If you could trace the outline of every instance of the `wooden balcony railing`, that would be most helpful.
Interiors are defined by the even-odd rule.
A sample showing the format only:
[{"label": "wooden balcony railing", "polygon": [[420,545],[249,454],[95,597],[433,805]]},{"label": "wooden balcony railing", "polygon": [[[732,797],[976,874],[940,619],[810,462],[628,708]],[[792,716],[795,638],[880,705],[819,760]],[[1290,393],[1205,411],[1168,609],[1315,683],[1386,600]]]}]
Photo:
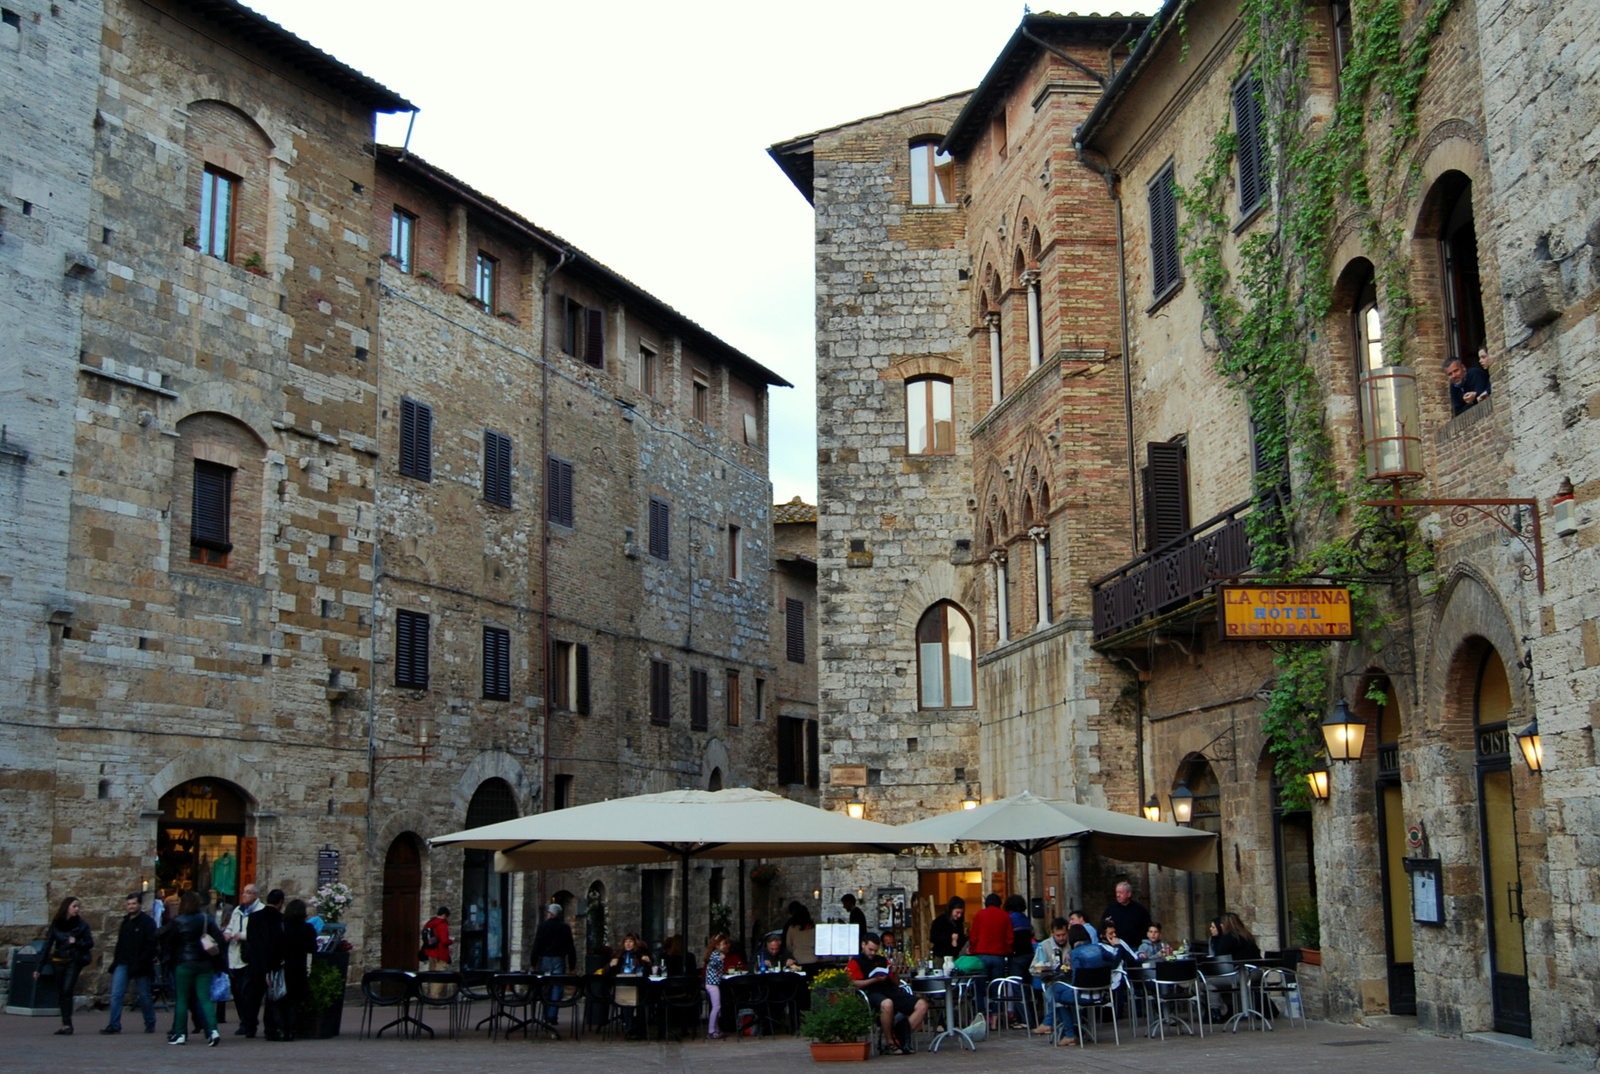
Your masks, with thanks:
[{"label": "wooden balcony railing", "polygon": [[1091,583],[1095,639],[1103,638],[1180,607],[1208,592],[1219,581],[1251,572],[1251,547],[1245,519],[1254,501],[1244,501],[1198,525],[1172,541]]}]

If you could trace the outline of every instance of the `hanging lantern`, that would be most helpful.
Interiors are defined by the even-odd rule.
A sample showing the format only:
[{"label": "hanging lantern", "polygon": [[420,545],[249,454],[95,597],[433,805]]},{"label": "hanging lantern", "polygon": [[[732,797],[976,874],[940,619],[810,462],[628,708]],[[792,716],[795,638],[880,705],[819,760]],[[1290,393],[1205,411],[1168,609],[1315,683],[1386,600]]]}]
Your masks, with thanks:
[{"label": "hanging lantern", "polygon": [[1168,795],[1175,822],[1179,825],[1188,825],[1192,819],[1194,794],[1187,788],[1186,780],[1180,780],[1179,785]]},{"label": "hanging lantern", "polygon": [[1161,809],[1159,801],[1156,795],[1152,794],[1142,809],[1143,815],[1147,820],[1158,823],[1161,819]]},{"label": "hanging lantern", "polygon": [[1330,760],[1347,761],[1359,759],[1362,753],[1367,725],[1359,716],[1353,713],[1345,700],[1341,698],[1321,725]]},{"label": "hanging lantern", "polygon": [[1515,735],[1516,739],[1530,770],[1536,774],[1542,772],[1543,762],[1541,738],[1536,717],[1525,729]]},{"label": "hanging lantern", "polygon": [[1318,801],[1328,801],[1330,794],[1330,773],[1326,763],[1320,760],[1307,774],[1307,779],[1312,797]]}]

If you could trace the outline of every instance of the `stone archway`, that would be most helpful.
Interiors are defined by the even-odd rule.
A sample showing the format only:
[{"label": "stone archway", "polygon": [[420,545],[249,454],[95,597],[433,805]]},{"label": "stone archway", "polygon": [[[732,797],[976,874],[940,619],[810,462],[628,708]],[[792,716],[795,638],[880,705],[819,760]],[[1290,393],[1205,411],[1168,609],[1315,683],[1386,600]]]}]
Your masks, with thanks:
[{"label": "stone archway", "polygon": [[388,848],[384,861],[381,911],[382,919],[381,967],[414,971],[418,968],[423,868],[423,850],[421,841],[414,833],[406,832],[395,838]]}]

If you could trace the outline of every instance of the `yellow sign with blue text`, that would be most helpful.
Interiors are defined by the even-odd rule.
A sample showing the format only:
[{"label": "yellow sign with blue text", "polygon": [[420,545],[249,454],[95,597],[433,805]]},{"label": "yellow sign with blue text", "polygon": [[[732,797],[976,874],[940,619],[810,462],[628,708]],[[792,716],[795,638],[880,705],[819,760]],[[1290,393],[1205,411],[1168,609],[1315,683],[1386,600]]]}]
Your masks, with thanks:
[{"label": "yellow sign with blue text", "polygon": [[1348,588],[1329,586],[1265,586],[1230,585],[1218,587],[1220,614],[1219,624],[1224,640],[1304,640],[1309,641],[1348,640],[1354,637],[1350,596]]}]

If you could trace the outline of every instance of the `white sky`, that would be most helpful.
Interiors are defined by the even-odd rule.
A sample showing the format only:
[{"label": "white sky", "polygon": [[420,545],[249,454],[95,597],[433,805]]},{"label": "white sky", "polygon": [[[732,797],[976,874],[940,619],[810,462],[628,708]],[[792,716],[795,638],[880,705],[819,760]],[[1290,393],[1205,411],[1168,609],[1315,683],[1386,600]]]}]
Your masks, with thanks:
[{"label": "white sky", "polygon": [[[775,141],[976,86],[1022,18],[1023,6],[1014,0],[921,0],[917,2],[818,0],[801,4],[619,0],[605,5],[551,0],[482,0],[444,4],[414,0],[245,0],[263,14],[419,105],[411,150],[573,243],[796,385],[771,390],[771,478],[777,503],[797,495],[815,503],[813,219],[810,207],[764,151]],[[379,118],[379,141],[402,143],[407,116]],[[1088,4],[1078,13],[1110,13],[1117,8]],[[1148,1],[1124,9],[1151,11]]]}]

